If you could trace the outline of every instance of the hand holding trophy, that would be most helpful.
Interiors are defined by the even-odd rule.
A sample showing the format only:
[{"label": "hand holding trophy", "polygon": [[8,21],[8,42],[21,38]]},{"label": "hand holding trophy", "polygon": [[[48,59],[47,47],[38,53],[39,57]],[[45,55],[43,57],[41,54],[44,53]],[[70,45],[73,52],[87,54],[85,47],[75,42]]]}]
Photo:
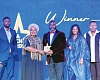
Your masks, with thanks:
[{"label": "hand holding trophy", "polygon": [[50,49],[51,46],[48,45],[48,42],[46,46],[44,46],[44,51],[47,53]]},{"label": "hand holding trophy", "polygon": [[54,51],[50,50],[51,45],[50,47],[48,44],[48,42],[46,46],[44,46],[44,50],[46,53],[46,55],[48,55],[52,56],[53,52]]}]

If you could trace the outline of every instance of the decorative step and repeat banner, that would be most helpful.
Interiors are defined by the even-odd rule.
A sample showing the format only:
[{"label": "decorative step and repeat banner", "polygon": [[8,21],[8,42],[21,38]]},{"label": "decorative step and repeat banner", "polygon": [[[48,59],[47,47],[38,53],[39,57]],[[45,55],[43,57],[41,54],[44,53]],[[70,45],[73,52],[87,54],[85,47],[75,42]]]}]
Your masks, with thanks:
[{"label": "decorative step and repeat banner", "polygon": [[[88,26],[90,21],[97,21],[98,26],[98,30],[100,30],[100,0],[1,0],[0,3],[0,27],[2,27],[2,21],[3,17],[7,16],[11,18],[11,28],[15,29],[17,34],[17,40],[18,46],[17,44],[18,50],[18,58],[17,56],[16,61],[21,61],[22,55],[21,51],[22,49],[22,45],[23,37],[29,34],[28,27],[29,24],[34,23],[38,24],[38,25],[40,29],[38,33],[38,35],[42,40],[43,38],[43,34],[49,31],[49,27],[48,22],[49,24],[50,20],[55,20],[57,24],[57,29],[64,32],[66,35],[66,39],[68,38],[70,30],[70,27],[74,24],[78,24],[80,27],[82,34],[83,34],[89,30],[89,28]],[[46,60],[44,56],[44,63],[45,61]],[[46,79],[48,75],[46,73]],[[45,64],[44,67],[46,67]],[[20,68],[19,69],[20,71]]]}]

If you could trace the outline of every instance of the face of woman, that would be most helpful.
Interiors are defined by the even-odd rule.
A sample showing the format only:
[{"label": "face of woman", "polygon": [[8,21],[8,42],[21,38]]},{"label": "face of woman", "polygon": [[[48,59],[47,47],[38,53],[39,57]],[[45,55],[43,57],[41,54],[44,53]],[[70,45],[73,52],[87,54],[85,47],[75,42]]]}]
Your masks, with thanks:
[{"label": "face of woman", "polygon": [[37,35],[37,29],[33,27],[30,29],[30,35],[34,36]]},{"label": "face of woman", "polygon": [[73,35],[77,35],[78,33],[78,27],[76,26],[74,26],[72,30]]}]

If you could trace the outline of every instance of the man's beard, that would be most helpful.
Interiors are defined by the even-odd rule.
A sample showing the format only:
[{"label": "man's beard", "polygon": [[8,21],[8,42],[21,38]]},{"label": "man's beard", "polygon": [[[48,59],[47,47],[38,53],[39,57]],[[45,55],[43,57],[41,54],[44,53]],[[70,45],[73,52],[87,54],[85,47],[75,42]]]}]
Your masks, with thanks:
[{"label": "man's beard", "polygon": [[4,27],[9,28],[11,26],[6,26]]},{"label": "man's beard", "polygon": [[51,29],[49,30],[51,31],[55,31],[57,29],[55,28]]}]

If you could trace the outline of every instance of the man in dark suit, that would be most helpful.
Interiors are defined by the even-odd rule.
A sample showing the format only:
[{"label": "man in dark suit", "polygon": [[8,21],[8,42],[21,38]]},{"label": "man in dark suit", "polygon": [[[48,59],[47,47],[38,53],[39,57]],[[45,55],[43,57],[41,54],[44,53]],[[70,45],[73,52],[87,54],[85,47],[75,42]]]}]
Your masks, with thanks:
[{"label": "man in dark suit", "polygon": [[4,27],[0,28],[0,80],[2,80],[2,78],[5,68],[7,69],[7,79],[5,80],[14,80],[14,66],[15,62],[14,58],[16,57],[17,53],[17,47],[16,34],[15,30],[11,29],[10,26],[10,18],[8,17],[4,17],[3,19],[3,23],[2,21]]},{"label": "man in dark suit", "polygon": [[45,53],[47,54],[47,60],[48,66],[49,76],[50,80],[63,80],[63,76],[64,62],[66,60],[64,54],[64,50],[66,47],[66,38],[64,33],[60,31],[59,32],[56,28],[56,24],[54,20],[51,20],[49,24],[49,27],[50,31],[45,34],[44,33],[43,40],[43,44],[45,47],[48,43],[49,46],[51,46],[49,51]]}]

